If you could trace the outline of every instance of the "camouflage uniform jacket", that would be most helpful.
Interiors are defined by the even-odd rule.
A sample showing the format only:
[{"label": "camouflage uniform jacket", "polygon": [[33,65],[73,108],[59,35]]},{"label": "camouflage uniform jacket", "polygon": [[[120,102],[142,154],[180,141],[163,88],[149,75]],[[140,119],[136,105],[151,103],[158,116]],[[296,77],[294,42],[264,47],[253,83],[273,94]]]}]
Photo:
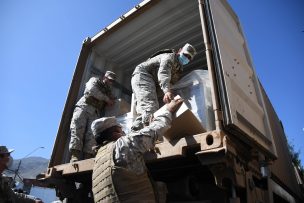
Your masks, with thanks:
[{"label": "camouflage uniform jacket", "polygon": [[31,203],[36,201],[30,198],[26,195],[21,193],[17,193],[15,192],[10,188],[8,180],[6,180],[6,178],[2,176],[2,173],[0,176],[0,203],[19,203],[17,202],[28,203],[26,202]]},{"label": "camouflage uniform jacket", "polygon": [[137,74],[138,73],[149,75],[151,75],[156,84],[160,86],[160,87],[164,93],[168,92],[170,89],[172,84],[176,83],[178,81],[183,68],[182,64],[179,61],[176,53],[164,53],[155,56],[138,65],[135,69],[133,73],[133,75]]},{"label": "camouflage uniform jacket", "polygon": [[88,104],[93,106],[98,109],[101,110],[104,108],[105,104],[105,102],[109,102],[113,96],[112,97],[111,89],[108,85],[104,84],[98,77],[92,77],[86,84],[84,94],[82,98],[77,102],[76,106],[82,107]]},{"label": "camouflage uniform jacket", "polygon": [[143,154],[151,149],[153,149],[157,140],[163,140],[163,135],[166,130],[170,128],[170,126],[172,119],[172,114],[166,109],[162,114],[155,118],[153,122],[148,126],[144,128],[137,132],[124,136],[120,138],[115,142],[114,151],[114,162],[116,166],[123,167],[130,171],[134,172],[139,175],[144,173],[146,171],[146,167],[144,159]]}]

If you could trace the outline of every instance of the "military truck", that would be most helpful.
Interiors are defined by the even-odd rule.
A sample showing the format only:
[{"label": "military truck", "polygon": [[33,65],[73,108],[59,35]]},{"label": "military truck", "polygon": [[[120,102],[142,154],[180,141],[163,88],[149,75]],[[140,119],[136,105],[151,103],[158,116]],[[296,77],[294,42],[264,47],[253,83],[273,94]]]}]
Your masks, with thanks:
[{"label": "military truck", "polygon": [[154,180],[166,183],[166,196],[167,202],[303,202],[303,187],[300,176],[292,164],[283,127],[270,102],[257,76],[238,17],[225,0],[145,0],[92,37],[84,40],[77,63],[62,116],[48,169],[43,179],[56,188],[57,196],[68,202],[93,202],[91,177],[94,159],[90,159],[69,163],[70,155],[68,149],[70,136],[69,127],[74,108],[77,101],[82,96],[85,84],[91,76],[101,74],[108,70],[116,71],[118,79],[114,86],[115,94],[131,104],[132,93],[130,82],[132,73],[136,65],[147,59],[156,51],[167,48],[177,49],[187,43],[194,45],[198,52],[193,62],[184,68],[184,75],[194,70],[207,70],[210,89],[213,115],[209,120],[213,127],[202,133],[193,134],[168,142],[157,143],[158,152],[150,152],[145,156],[147,165]]}]

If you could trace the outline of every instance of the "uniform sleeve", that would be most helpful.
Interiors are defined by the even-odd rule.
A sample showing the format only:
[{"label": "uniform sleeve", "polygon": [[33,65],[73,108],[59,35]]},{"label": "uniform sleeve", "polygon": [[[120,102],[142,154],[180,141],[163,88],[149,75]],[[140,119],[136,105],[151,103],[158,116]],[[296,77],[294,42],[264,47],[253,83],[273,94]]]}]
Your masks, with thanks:
[{"label": "uniform sleeve", "polygon": [[91,96],[99,100],[100,101],[104,101],[109,102],[110,100],[111,99],[98,88],[98,78],[94,77],[93,77],[86,83],[85,94],[87,96]]},{"label": "uniform sleeve", "polygon": [[15,192],[11,189],[7,181],[4,181],[2,178],[1,181],[1,188],[0,190],[3,190],[4,194],[8,195],[6,200],[9,202],[24,203],[31,203],[35,202],[34,198],[30,198],[30,197],[24,194]]},{"label": "uniform sleeve", "polygon": [[163,56],[161,58],[160,64],[158,72],[158,80],[160,87],[163,91],[165,93],[167,93],[170,89],[171,71],[172,65],[173,67],[174,59],[175,55],[173,54],[163,54]]},{"label": "uniform sleeve", "polygon": [[116,141],[114,149],[114,154],[113,158],[114,158],[115,165],[126,168],[130,171],[134,172],[137,174],[142,174],[146,169],[143,154],[149,150],[154,148],[156,140],[161,140],[164,132],[169,128],[171,123],[172,117],[171,113],[167,109],[163,112],[157,117],[155,119],[150,125],[135,133],[132,133],[126,136],[123,136]]},{"label": "uniform sleeve", "polygon": [[153,149],[157,140],[163,140],[163,135],[170,127],[172,119],[172,114],[166,108],[162,114],[155,118],[153,122],[148,126],[144,128],[138,132],[133,134],[130,136],[131,144],[133,145],[133,149],[138,151],[138,152],[142,154],[146,152],[151,149]]},{"label": "uniform sleeve", "polygon": [[12,192],[14,196],[14,202],[19,203],[35,203],[35,198],[31,196],[26,195],[21,193],[13,192],[12,190]]}]

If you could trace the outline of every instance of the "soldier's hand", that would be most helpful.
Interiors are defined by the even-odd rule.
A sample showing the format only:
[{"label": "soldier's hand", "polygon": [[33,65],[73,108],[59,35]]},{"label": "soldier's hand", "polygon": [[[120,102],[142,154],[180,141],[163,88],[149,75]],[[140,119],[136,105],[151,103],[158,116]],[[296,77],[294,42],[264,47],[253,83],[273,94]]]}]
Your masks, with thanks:
[{"label": "soldier's hand", "polygon": [[174,99],[174,96],[172,92],[168,91],[169,92],[166,92],[163,98],[163,102],[167,104],[172,100]]},{"label": "soldier's hand", "polygon": [[181,98],[177,98],[179,99],[175,99],[171,100],[171,102],[167,104],[167,109],[172,113],[176,112],[176,110],[180,107],[184,100]]}]

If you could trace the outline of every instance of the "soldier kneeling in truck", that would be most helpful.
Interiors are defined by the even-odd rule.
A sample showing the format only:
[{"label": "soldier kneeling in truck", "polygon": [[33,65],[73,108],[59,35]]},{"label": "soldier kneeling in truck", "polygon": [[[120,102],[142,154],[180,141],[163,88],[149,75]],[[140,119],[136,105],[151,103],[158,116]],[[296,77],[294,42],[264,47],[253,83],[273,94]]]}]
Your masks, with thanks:
[{"label": "soldier kneeling in truck", "polygon": [[167,104],[167,108],[147,126],[139,131],[125,136],[120,124],[117,121],[115,117],[106,117],[95,120],[92,124],[92,131],[95,137],[97,144],[101,146],[95,158],[92,179],[92,183],[94,198],[94,202],[143,202],[157,202],[157,198],[151,182],[148,175],[143,155],[146,152],[154,148],[157,140],[163,140],[162,136],[164,133],[170,126],[172,119],[172,115],[179,107],[183,101],[181,98],[173,100]]},{"label": "soldier kneeling in truck", "polygon": [[70,162],[80,161],[82,152],[83,154],[83,159],[91,158],[95,156],[92,148],[96,145],[95,139],[92,134],[90,126],[95,119],[100,118],[102,111],[106,105],[113,105],[114,101],[114,98],[111,92],[111,86],[116,78],[116,74],[107,70],[103,78],[93,77],[86,83],[84,94],[78,102],[77,102],[70,125],[71,137],[69,148],[71,154],[71,158]]}]

